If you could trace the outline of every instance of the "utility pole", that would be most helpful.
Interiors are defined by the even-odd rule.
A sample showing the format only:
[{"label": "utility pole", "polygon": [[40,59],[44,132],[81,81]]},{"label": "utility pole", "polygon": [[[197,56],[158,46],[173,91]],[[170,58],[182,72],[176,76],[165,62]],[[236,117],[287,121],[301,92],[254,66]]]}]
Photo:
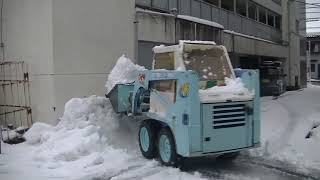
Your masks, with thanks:
[{"label": "utility pole", "polygon": [[2,143],[2,127],[0,125],[0,155],[2,153],[1,149]]}]

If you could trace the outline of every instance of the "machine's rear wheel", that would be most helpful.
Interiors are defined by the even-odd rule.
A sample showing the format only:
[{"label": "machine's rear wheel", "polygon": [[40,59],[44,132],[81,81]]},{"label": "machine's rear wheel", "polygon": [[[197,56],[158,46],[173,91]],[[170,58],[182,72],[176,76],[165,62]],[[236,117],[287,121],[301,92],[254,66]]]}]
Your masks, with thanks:
[{"label": "machine's rear wheel", "polygon": [[177,166],[177,157],[175,143],[173,136],[171,132],[168,128],[164,128],[162,129],[161,129],[158,135],[158,146],[159,158],[162,164],[166,166]]},{"label": "machine's rear wheel", "polygon": [[140,149],[140,150],[142,154],[145,158],[150,159],[154,158],[156,153],[155,152],[156,148],[155,141],[154,129],[153,131],[152,123],[144,121],[143,121],[140,126],[138,138]]}]

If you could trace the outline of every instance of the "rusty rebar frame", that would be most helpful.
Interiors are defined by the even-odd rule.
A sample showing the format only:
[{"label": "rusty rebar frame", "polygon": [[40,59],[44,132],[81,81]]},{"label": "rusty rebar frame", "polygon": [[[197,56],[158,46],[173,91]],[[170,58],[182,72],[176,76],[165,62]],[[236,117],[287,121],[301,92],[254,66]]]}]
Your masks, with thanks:
[{"label": "rusty rebar frame", "polygon": [[[32,113],[30,99],[30,87],[29,78],[28,67],[26,63],[22,61],[2,61],[0,64],[0,97],[4,97],[0,99],[0,129],[9,126],[11,123],[14,127],[25,126],[30,127],[33,123],[32,117]],[[3,139],[2,135],[1,133],[0,138]]]}]

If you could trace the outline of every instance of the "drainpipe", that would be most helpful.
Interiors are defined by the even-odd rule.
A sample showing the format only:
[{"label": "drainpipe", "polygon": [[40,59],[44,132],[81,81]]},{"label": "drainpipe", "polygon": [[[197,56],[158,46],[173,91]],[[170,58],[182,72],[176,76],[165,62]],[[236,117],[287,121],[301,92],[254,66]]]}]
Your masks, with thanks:
[{"label": "drainpipe", "polygon": [[1,56],[2,54],[1,60],[4,61],[5,59],[5,52],[3,38],[3,14],[4,0],[1,0],[0,11],[1,11],[0,14],[0,47],[2,52]]},{"label": "drainpipe", "polygon": [[289,49],[288,53],[289,53],[288,55],[289,73],[288,72],[289,76],[289,85],[291,88],[292,84],[292,70],[291,65],[292,67],[291,52],[291,40],[292,42],[291,33],[292,33],[290,25],[291,23],[290,24],[291,9],[291,5],[293,0],[288,0],[287,3],[288,15],[287,13],[288,29],[288,41],[289,41],[288,45]]},{"label": "drainpipe", "polygon": [[138,44],[139,46],[138,39],[138,22],[139,24],[138,18],[138,14],[139,13],[135,12],[134,21],[134,58],[137,64],[138,62]]}]

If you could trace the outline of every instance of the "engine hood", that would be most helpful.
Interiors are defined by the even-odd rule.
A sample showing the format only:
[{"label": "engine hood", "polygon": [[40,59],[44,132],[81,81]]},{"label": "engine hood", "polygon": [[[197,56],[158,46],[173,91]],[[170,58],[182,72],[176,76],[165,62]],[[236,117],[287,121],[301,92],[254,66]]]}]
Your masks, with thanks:
[{"label": "engine hood", "polygon": [[253,100],[254,96],[252,93],[248,92],[235,93],[233,92],[225,92],[211,93],[207,93],[199,92],[200,102],[203,103],[214,103],[231,102],[248,101]]}]

